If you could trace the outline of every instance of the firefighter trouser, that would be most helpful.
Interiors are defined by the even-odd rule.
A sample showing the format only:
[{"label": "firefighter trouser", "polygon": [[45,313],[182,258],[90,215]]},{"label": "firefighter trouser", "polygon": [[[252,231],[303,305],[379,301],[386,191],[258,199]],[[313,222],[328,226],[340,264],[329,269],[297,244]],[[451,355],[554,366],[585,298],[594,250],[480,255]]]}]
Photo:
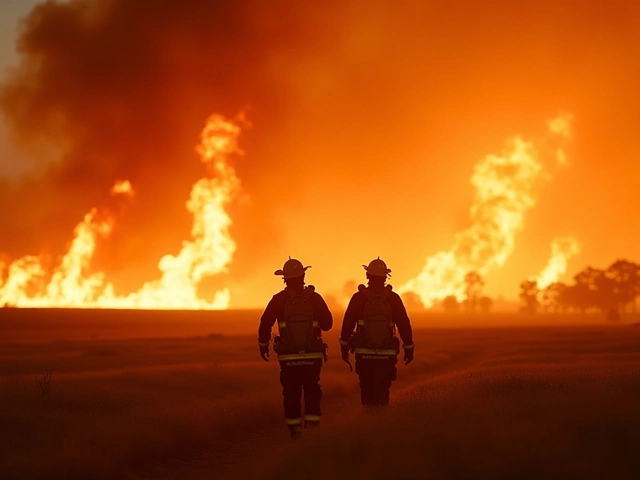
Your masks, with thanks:
[{"label": "firefighter trouser", "polygon": [[[280,380],[283,390],[282,389],[285,420],[288,425],[294,425],[301,424],[303,417],[305,421],[320,421],[322,391],[319,383],[322,361],[315,360],[308,361],[281,362]],[[304,417],[302,414],[301,399],[304,392]]]},{"label": "firefighter trouser", "polygon": [[389,400],[391,383],[397,378],[397,371],[396,366],[397,360],[395,356],[388,356],[357,354],[355,368],[358,375],[361,392],[361,402],[364,407],[380,407],[389,405]]}]

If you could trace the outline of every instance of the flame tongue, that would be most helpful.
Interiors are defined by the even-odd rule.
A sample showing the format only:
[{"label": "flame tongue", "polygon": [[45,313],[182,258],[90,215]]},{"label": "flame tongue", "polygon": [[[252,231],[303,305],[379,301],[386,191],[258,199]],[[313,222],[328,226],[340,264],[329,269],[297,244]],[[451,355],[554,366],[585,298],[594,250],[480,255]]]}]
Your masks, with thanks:
[{"label": "flame tongue", "polygon": [[464,276],[472,270],[484,275],[491,267],[502,266],[513,250],[515,234],[522,229],[524,213],[535,204],[534,189],[542,168],[536,157],[532,144],[515,137],[510,143],[502,156],[490,155],[476,165],[470,181],[477,192],[470,213],[472,224],[468,229],[457,234],[453,245],[449,251],[438,253],[427,259],[425,267],[419,275],[401,287],[400,291],[414,291],[419,295],[425,306],[431,307],[436,300],[453,294],[461,300],[464,295],[465,285]]},{"label": "flame tongue", "polygon": [[41,258],[34,256],[25,256],[10,264],[7,269],[7,278],[0,288],[0,305],[8,305],[23,306],[32,305],[31,300],[28,295],[28,291],[33,282],[39,278],[44,276],[45,272],[42,266]]},{"label": "flame tongue", "polygon": [[[224,272],[231,262],[236,246],[229,233],[231,219],[224,209],[239,189],[239,182],[234,169],[227,163],[228,155],[240,153],[237,142],[241,130],[238,126],[215,114],[208,121],[201,135],[201,142],[197,148],[202,160],[213,174],[212,178],[203,178],[194,184],[187,207],[193,215],[192,240],[184,242],[181,251],[176,255],[166,255],[160,259],[158,266],[162,274],[160,279],[147,283],[137,292],[124,296],[116,296],[112,285],[104,282],[104,273],[89,273],[90,262],[94,254],[98,238],[107,236],[113,228],[114,218],[106,212],[100,215],[96,209],[92,209],[75,229],[75,236],[61,262],[46,283],[42,257],[26,256],[8,265],[0,261],[0,305],[6,304],[28,307],[49,307],[174,308],[227,308],[229,301],[229,292],[226,288],[215,293],[212,302],[200,299],[197,293],[198,284],[206,277]],[[132,198],[135,193],[130,181],[117,181],[110,190],[111,194]],[[2,280],[7,269],[6,281]]]},{"label": "flame tongue", "polygon": [[562,275],[566,272],[568,260],[572,257],[580,253],[580,247],[576,239],[570,237],[554,239],[551,246],[551,255],[546,266],[535,278],[538,289],[543,289],[553,283],[557,282]]},{"label": "flame tongue", "polygon": [[477,270],[482,274],[492,266],[502,266],[513,250],[515,234],[523,228],[523,215],[535,204],[533,191],[542,168],[535,155],[532,144],[515,137],[511,146],[504,156],[490,155],[483,161],[476,165],[471,181],[476,191],[475,201],[471,209],[472,226],[467,230],[457,235],[453,249],[454,256],[462,263]]},{"label": "flame tongue", "polygon": [[[468,229],[455,235],[453,246],[447,251],[438,253],[428,258],[421,273],[400,288],[400,292],[411,291],[417,293],[426,307],[433,306],[434,301],[452,295],[461,300],[465,297],[465,275],[473,270],[483,276],[492,268],[501,267],[514,250],[515,236],[523,227],[524,214],[536,204],[535,189],[543,169],[532,144],[516,137],[509,144],[502,156],[490,155],[476,165],[470,181],[477,192],[470,213],[472,224]],[[564,114],[548,122],[549,131],[557,137],[565,140],[571,137],[571,124],[574,117],[570,114]],[[556,162],[566,164],[566,156],[562,147],[555,150]],[[559,270],[561,254],[559,252],[554,264],[548,268]],[[558,247],[564,253],[565,263],[572,250]]]},{"label": "flame tongue", "polygon": [[[167,255],[162,258],[158,266],[163,275],[159,280],[145,284],[140,291],[117,303],[122,306],[152,308],[227,308],[230,296],[227,289],[216,292],[211,302],[200,299],[197,294],[198,283],[205,277],[225,272],[232,259],[236,246],[229,233],[231,220],[224,207],[231,201],[239,188],[239,181],[234,170],[227,162],[228,156],[235,153],[240,153],[237,142],[240,131],[239,127],[218,115],[213,115],[209,119],[201,135],[201,143],[197,148],[202,160],[216,176],[212,178],[202,178],[193,186],[187,208],[193,214],[192,241],[184,242],[182,250],[175,256]],[[111,298],[106,304],[114,302]]]},{"label": "flame tongue", "polygon": [[45,295],[37,300],[50,304],[70,306],[82,306],[94,302],[96,293],[102,288],[104,274],[100,273],[87,274],[90,261],[95,251],[97,238],[101,236],[106,236],[111,232],[113,225],[113,219],[97,220],[97,212],[94,208],[75,229],[75,236],[60,265],[56,270],[47,286]]},{"label": "flame tongue", "polygon": [[[94,302],[98,293],[102,290],[103,273],[88,274],[88,266],[95,251],[97,238],[101,236],[107,236],[111,231],[113,222],[111,218],[97,220],[97,211],[93,208],[75,228],[75,236],[70,245],[59,266],[55,269],[47,284],[45,281],[47,274],[41,257],[33,256],[25,256],[15,261],[9,266],[7,279],[0,289],[0,305],[8,304],[18,306],[38,307],[53,306],[89,306]],[[45,284],[44,289],[38,288]]]}]

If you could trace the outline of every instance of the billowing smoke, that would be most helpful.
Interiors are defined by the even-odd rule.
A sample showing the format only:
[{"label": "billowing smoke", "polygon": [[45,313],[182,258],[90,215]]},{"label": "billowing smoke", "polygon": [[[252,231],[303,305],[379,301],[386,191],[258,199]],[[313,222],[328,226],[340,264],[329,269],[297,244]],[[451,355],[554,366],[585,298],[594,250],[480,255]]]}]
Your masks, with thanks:
[{"label": "billowing smoke", "polygon": [[[94,207],[76,228],[70,247],[49,279],[41,256],[25,256],[11,263],[6,281],[0,271],[0,305],[26,306],[138,308],[163,309],[217,309],[229,307],[229,288],[218,289],[211,301],[200,298],[199,287],[204,278],[211,277],[227,270],[237,246],[228,231],[232,221],[226,208],[239,192],[239,182],[234,168],[229,165],[229,157],[239,153],[238,142],[240,127],[218,115],[212,115],[203,130],[197,150],[210,172],[210,176],[202,178],[193,185],[187,207],[194,217],[190,241],[184,241],[178,255],[166,254],[158,261],[158,268],[162,274],[159,279],[147,282],[138,291],[125,296],[115,295],[112,283],[106,283],[103,272],[91,273],[90,264],[96,250],[97,240],[111,233],[116,216],[107,210],[100,216]],[[135,193],[130,181],[116,181],[110,190],[111,195],[132,199]]]},{"label": "billowing smoke", "polygon": [[[247,154],[230,160],[244,191],[228,208],[233,222],[228,228],[237,248],[230,269],[217,275],[205,289],[211,294],[228,286],[254,306],[272,291],[273,269],[294,252],[315,265],[311,280],[323,291],[339,292],[344,280],[362,272],[351,269],[384,251],[403,250],[397,280],[426,252],[441,249],[437,232],[462,229],[437,217],[443,206],[451,207],[451,197],[459,198],[460,172],[470,172],[470,162],[515,130],[529,138],[542,118],[561,107],[582,114],[584,101],[598,100],[608,107],[611,99],[600,95],[604,84],[614,92],[618,79],[628,79],[629,89],[619,88],[621,98],[635,91],[632,56],[603,55],[603,50],[623,52],[616,22],[610,21],[593,37],[593,28],[572,29],[601,17],[602,7],[590,2],[561,2],[550,17],[547,2],[442,2],[335,0],[312,2],[289,0],[183,1],[75,0],[68,2],[48,1],[36,7],[20,26],[18,67],[0,80],[0,108],[14,139],[34,158],[46,159],[19,181],[0,179],[1,243],[3,279],[13,261],[35,252],[59,264],[77,225],[91,208],[110,208],[120,214],[107,240],[99,235],[90,270],[105,273],[117,297],[137,290],[157,276],[158,258],[179,253],[192,228],[192,214],[185,206],[195,182],[208,174],[194,151],[203,123],[213,113],[232,119],[246,111],[241,147]],[[485,242],[486,230],[473,229],[459,238],[450,253],[462,258],[482,257],[497,265],[511,241]],[[117,180],[130,180],[136,196],[117,212],[108,191]],[[528,155],[530,142],[512,143],[506,154]],[[618,21],[633,18],[622,9],[607,6],[607,14]],[[413,220],[426,211],[428,220],[417,238]],[[565,136],[565,120],[550,127]],[[514,167],[516,176],[528,169],[529,163]],[[474,218],[487,214],[488,204],[473,214]],[[564,151],[558,150],[558,161],[565,161]],[[518,223],[515,213],[504,221]],[[608,75],[590,77],[592,70]],[[528,203],[526,194],[514,200]],[[568,65],[567,58],[581,59]]]},{"label": "billowing smoke", "polygon": [[[240,178],[259,201],[239,206],[237,214],[251,217],[251,221],[238,221],[236,235],[242,240],[258,236],[275,237],[274,227],[270,222],[270,204],[289,179],[284,174],[297,159],[281,156],[268,144],[282,126],[293,98],[289,83],[302,58],[326,45],[327,35],[318,35],[321,20],[307,2],[205,1],[176,2],[160,0],[151,5],[125,0],[79,0],[65,3],[47,2],[36,7],[23,23],[19,46],[21,65],[5,79],[0,91],[0,105],[16,139],[36,156],[58,159],[39,168],[43,173],[24,178],[19,185],[0,183],[0,204],[5,232],[0,250],[17,259],[28,251],[56,255],[65,250],[75,224],[91,206],[104,204],[113,181],[125,178],[135,186],[136,198],[106,244],[96,252],[95,268],[116,274],[116,286],[127,292],[138,287],[154,272],[157,259],[170,250],[177,251],[189,231],[191,219],[184,206],[193,182],[207,173],[196,160],[194,149],[204,122],[212,112],[232,117],[244,110],[261,128],[245,132],[244,147],[253,153],[251,159],[234,165]],[[253,248],[246,251],[236,270],[250,267]]]}]

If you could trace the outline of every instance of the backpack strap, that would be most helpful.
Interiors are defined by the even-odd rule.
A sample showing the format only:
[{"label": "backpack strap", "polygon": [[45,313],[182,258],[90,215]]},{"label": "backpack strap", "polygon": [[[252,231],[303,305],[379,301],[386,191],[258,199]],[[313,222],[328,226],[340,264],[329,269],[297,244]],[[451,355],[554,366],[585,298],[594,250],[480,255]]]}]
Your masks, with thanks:
[{"label": "backpack strap", "polygon": [[307,298],[308,301],[315,291],[315,287],[312,285],[308,285],[310,286],[305,286],[301,293],[289,287],[285,287],[284,290],[291,298],[295,298],[301,296],[303,296],[306,300]]},{"label": "backpack strap", "polygon": [[[308,364],[306,362],[326,359],[326,350],[325,345],[318,336],[319,345],[307,345],[302,351],[299,345],[295,346],[290,343],[289,333],[283,334],[283,329],[287,330],[287,320],[283,319],[278,324],[282,337],[277,338],[284,338],[276,343],[282,345],[282,349],[276,350],[279,362],[293,362],[292,365],[297,364],[294,362],[304,362],[299,364]],[[305,286],[302,291],[284,287],[289,297],[287,303],[292,302],[302,302],[310,311],[310,316],[311,328],[315,330],[318,326],[318,321],[313,319],[313,309],[310,300],[315,291],[314,285]],[[293,324],[288,328],[294,328]]]},{"label": "backpack strap", "polygon": [[[366,345],[370,342],[365,339],[367,334],[362,332],[361,328],[365,328],[366,321],[364,316],[358,320],[358,330],[356,333],[356,337],[360,336],[362,343],[363,344],[355,346],[354,352],[358,354],[380,355],[382,356],[397,355],[396,349],[392,348],[370,348]],[[380,291],[374,293],[371,289],[359,284],[358,291],[365,295],[367,303],[371,303],[386,302],[389,309],[390,309],[390,305],[385,301],[392,290],[392,285],[387,285]],[[391,318],[389,318],[389,327],[391,330],[391,335],[395,334],[395,324]],[[365,304],[364,312],[365,314],[367,308]]]},{"label": "backpack strap", "polygon": [[372,301],[375,297],[379,297],[383,300],[386,300],[387,297],[392,290],[392,285],[386,285],[380,293],[375,293],[369,288],[361,284],[358,286],[358,290],[366,296],[367,300]]},{"label": "backpack strap", "polygon": [[[287,287],[283,290],[289,295],[290,299],[303,298],[310,303],[310,299],[315,291],[315,287],[312,285],[308,285],[310,286],[305,286],[302,292]],[[286,328],[286,319],[282,319],[278,324],[279,328]],[[314,327],[318,327],[318,323],[317,320],[313,320],[312,325]]]}]

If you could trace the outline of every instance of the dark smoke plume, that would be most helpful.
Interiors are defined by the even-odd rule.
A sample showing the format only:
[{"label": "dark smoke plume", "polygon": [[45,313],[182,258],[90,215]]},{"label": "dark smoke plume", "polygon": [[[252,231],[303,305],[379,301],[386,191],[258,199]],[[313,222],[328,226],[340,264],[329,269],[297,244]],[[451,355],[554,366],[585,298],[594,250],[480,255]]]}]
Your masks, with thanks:
[{"label": "dark smoke plume", "polygon": [[[47,166],[44,175],[25,179],[17,186],[0,184],[0,207],[4,215],[1,250],[15,256],[30,252],[61,252],[75,225],[90,207],[104,205],[111,185],[118,179],[130,179],[138,195],[127,215],[121,219],[109,245],[102,248],[107,270],[123,268],[128,260],[135,257],[140,264],[154,268],[159,256],[175,248],[188,234],[191,220],[184,207],[192,183],[206,172],[193,151],[207,116],[214,112],[231,117],[246,109],[252,123],[260,123],[259,134],[247,128],[241,140],[243,150],[265,154],[240,159],[236,167],[247,192],[258,192],[264,186],[260,180],[266,169],[272,172],[272,190],[277,191],[278,172],[286,162],[281,159],[270,169],[267,140],[280,128],[291,100],[286,81],[296,60],[323,46],[325,36],[313,10],[305,2],[223,1],[186,1],[79,0],[66,3],[47,2],[34,8],[23,24],[19,41],[20,67],[5,80],[0,93],[1,108],[18,140],[22,145],[55,147],[61,158]],[[250,209],[253,220],[247,229],[269,236],[271,227],[257,204]],[[129,272],[133,285],[139,285],[139,278]]]},{"label": "dark smoke plume", "polygon": [[[596,164],[604,158],[635,158],[626,150],[614,155],[610,145],[634,145],[638,99],[638,2],[619,0],[518,2],[486,0],[73,0],[61,3],[50,0],[36,7],[23,22],[18,43],[21,64],[0,83],[0,107],[16,141],[38,158],[57,159],[40,164],[39,171],[17,182],[0,180],[0,251],[14,258],[31,253],[62,254],[76,224],[91,207],[109,207],[109,189],[116,180],[130,179],[137,194],[118,220],[111,238],[99,245],[94,263],[125,294],[157,275],[156,262],[165,253],[176,253],[189,234],[191,219],[185,207],[192,184],[207,172],[194,151],[206,118],[213,112],[232,118],[244,110],[252,127],[244,129],[239,142],[246,154],[233,160],[248,200],[241,198],[232,207],[232,235],[238,246],[229,276],[213,278],[257,297],[268,294],[273,284],[259,282],[281,265],[286,254],[316,259],[310,279],[336,291],[368,259],[357,256],[403,251],[396,280],[412,278],[425,256],[447,244],[456,228],[447,220],[456,209],[466,212],[470,193],[468,178],[475,162],[516,133],[527,135],[560,109],[575,112],[594,147],[587,147],[580,164]],[[571,197],[580,205],[580,188]]]}]

